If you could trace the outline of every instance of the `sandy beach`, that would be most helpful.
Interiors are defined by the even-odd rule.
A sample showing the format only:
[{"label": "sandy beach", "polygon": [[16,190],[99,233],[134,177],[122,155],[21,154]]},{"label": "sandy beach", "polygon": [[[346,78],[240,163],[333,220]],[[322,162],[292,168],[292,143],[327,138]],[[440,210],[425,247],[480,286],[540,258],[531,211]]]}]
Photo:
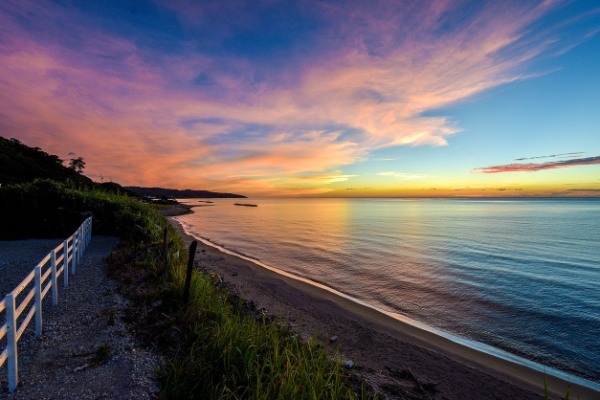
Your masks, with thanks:
[{"label": "sandy beach", "polygon": [[[336,344],[345,361],[352,360],[358,375],[389,399],[544,399],[544,373],[481,352],[397,319],[325,288],[316,286],[295,277],[277,272],[246,259],[222,251],[205,243],[199,242],[195,265],[209,273],[215,273],[222,279],[227,288],[252,303],[266,314],[281,318],[304,338],[315,336],[324,342]],[[564,381],[557,377],[548,376],[551,398],[562,398],[569,386],[572,399],[600,399],[600,393],[586,387]],[[169,220],[188,244],[193,240],[172,216]]]}]

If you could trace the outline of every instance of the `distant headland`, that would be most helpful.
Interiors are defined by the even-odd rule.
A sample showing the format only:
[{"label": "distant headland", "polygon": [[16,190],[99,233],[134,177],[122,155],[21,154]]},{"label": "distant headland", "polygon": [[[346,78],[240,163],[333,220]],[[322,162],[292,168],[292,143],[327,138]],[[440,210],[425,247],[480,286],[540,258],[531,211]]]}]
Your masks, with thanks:
[{"label": "distant headland", "polygon": [[180,198],[246,198],[248,197],[240,194],[214,192],[205,190],[200,190],[184,189],[184,190],[153,187],[149,188],[133,186],[129,186],[125,188],[143,196],[149,196],[161,198],[163,197]]}]

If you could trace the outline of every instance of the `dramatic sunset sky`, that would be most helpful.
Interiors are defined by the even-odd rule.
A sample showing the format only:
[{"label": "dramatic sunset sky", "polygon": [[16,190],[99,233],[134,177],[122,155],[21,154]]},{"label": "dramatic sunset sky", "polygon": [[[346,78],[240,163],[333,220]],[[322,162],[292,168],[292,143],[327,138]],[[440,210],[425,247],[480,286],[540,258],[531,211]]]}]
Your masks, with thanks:
[{"label": "dramatic sunset sky", "polygon": [[0,136],[16,139],[66,159],[81,156],[87,161],[86,173],[95,180],[112,179],[120,184],[228,191],[257,196],[600,196],[600,2],[593,0],[570,1],[452,0],[420,1],[208,1],[174,0],[136,1],[51,1],[1,0],[0,5]]}]

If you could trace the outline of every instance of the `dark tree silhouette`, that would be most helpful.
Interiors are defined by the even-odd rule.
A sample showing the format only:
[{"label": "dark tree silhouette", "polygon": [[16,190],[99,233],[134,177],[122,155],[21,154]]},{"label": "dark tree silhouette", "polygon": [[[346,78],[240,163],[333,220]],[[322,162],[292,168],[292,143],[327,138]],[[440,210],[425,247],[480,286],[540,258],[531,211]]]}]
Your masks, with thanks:
[{"label": "dark tree silhouette", "polygon": [[16,139],[6,139],[0,135],[0,182],[2,186],[27,182],[31,182],[36,179],[50,179],[63,182],[69,180],[77,184],[88,186],[92,185],[92,181],[88,178],[74,169],[69,167],[69,161],[65,165],[62,160],[58,156],[46,153],[42,149],[25,145]]},{"label": "dark tree silhouette", "polygon": [[83,158],[79,157],[74,159],[70,159],[69,166],[72,170],[80,174],[82,173],[85,167],[85,162]]}]

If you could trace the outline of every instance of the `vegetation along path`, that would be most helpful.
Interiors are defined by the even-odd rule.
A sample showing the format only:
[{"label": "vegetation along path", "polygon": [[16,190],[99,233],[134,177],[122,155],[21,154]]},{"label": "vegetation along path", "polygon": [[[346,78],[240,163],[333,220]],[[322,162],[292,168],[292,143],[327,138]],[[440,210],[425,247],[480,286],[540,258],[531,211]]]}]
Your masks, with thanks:
[{"label": "vegetation along path", "polygon": [[[43,336],[36,338],[29,327],[19,343],[19,364],[20,386],[16,392],[8,393],[6,389],[6,366],[0,369],[2,387],[0,391],[0,399],[150,399],[158,397],[159,388],[154,379],[154,372],[160,365],[160,359],[149,350],[141,348],[129,328],[121,318],[128,306],[128,301],[116,292],[117,284],[107,277],[105,260],[118,242],[117,238],[105,236],[94,236],[76,273],[71,279],[66,291],[59,282],[59,305],[52,306],[48,295],[43,308],[44,326]],[[26,251],[31,250],[32,242],[39,242],[39,246],[48,246],[47,241],[31,241],[0,242],[0,249],[5,260],[0,268],[8,275],[18,270],[23,278],[39,260],[28,260],[15,254],[23,254],[18,247]],[[1,287],[1,292],[12,290]],[[42,258],[46,250],[40,250]]]}]

